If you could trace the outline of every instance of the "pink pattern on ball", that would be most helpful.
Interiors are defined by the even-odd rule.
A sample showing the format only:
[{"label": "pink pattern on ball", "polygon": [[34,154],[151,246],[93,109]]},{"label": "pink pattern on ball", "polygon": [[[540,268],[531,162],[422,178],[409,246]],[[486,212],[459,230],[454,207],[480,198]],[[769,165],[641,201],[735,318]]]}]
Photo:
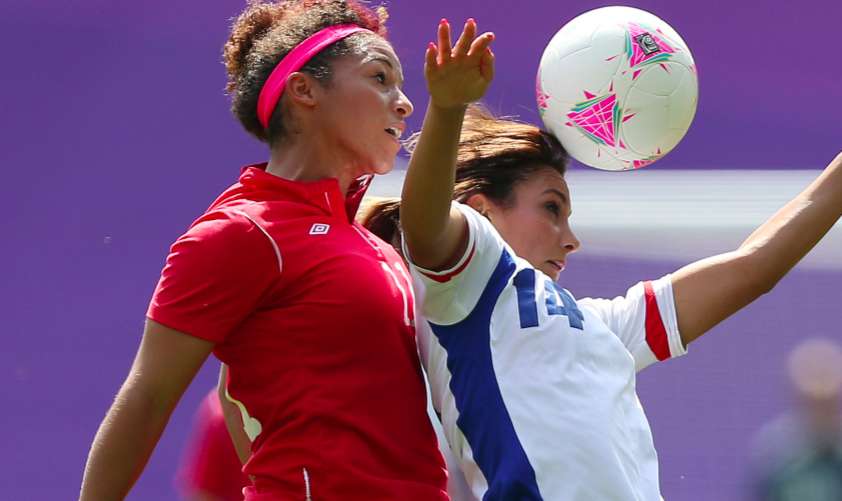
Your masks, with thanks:
[{"label": "pink pattern on ball", "polygon": [[616,94],[610,94],[582,109],[571,111],[567,116],[574,125],[579,128],[592,137],[605,144],[612,146],[616,144],[614,119],[616,102]]},{"label": "pink pattern on ball", "polygon": [[629,67],[635,67],[658,55],[663,53],[672,54],[676,52],[676,48],[666,41],[661,32],[661,37],[651,30],[648,30],[635,23],[629,23],[628,26],[629,33],[633,41],[638,35],[648,34],[658,46],[661,51],[649,54],[646,54],[637,43],[631,43],[632,53],[629,63]]},{"label": "pink pattern on ball", "polygon": [[536,89],[537,103],[540,110],[546,110],[548,107],[548,101],[549,96],[543,91],[540,80],[540,73],[536,77]]}]

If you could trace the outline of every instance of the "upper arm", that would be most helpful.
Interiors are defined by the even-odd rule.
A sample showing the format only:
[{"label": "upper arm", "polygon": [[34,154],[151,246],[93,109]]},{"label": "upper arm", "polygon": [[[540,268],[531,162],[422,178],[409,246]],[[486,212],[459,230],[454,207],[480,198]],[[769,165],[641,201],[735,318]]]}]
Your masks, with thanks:
[{"label": "upper arm", "polygon": [[176,404],[213,347],[213,343],[179,332],[149,319],[146,325],[140,345],[129,373],[94,440],[85,469],[80,497],[81,500],[123,499],[142,471]]},{"label": "upper arm", "polygon": [[673,287],[678,324],[682,339],[685,345],[693,341],[725,319],[750,303],[765,291],[762,285],[754,279],[749,257],[740,251],[734,251],[698,261],[682,268],[673,274]]},{"label": "upper arm", "polygon": [[141,344],[134,361],[126,384],[136,391],[140,391],[147,398],[152,400],[157,408],[169,409],[173,408],[201,366],[213,350],[214,343],[181,332],[163,325],[151,319],[147,319]]},{"label": "upper arm", "polygon": [[406,247],[410,255],[406,258],[421,267],[429,270],[438,271],[445,269],[456,263],[465,252],[468,240],[468,229],[465,217],[455,206],[451,206],[445,226],[435,241],[425,242],[414,240],[410,237],[406,237]]},{"label": "upper arm", "polygon": [[468,206],[454,201],[451,206],[451,210],[459,214],[459,218],[452,218],[462,226],[461,240],[457,253],[450,255],[447,264],[430,269],[415,262],[415,255],[411,254],[405,241],[405,255],[412,270],[414,278],[421,283],[425,291],[422,310],[426,318],[435,324],[449,325],[464,319],[474,308],[493,272],[500,262],[503,250],[508,247],[488,220]]}]

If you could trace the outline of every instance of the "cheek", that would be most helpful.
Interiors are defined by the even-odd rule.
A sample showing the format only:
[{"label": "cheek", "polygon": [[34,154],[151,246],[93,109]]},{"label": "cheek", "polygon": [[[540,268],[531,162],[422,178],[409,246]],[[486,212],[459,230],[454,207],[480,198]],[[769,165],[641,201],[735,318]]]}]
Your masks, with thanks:
[{"label": "cheek", "polygon": [[357,86],[346,93],[342,99],[342,110],[338,110],[342,115],[342,119],[349,123],[352,123],[367,119],[372,113],[372,106],[374,101],[373,92],[364,86]]},{"label": "cheek", "polygon": [[369,87],[367,87],[359,90],[354,99],[357,110],[366,111],[370,114],[379,113],[383,107],[386,100],[383,97],[377,90]]},{"label": "cheek", "polygon": [[517,210],[509,213],[505,220],[505,230],[500,232],[503,237],[515,251],[518,255],[528,260],[532,255],[541,253],[542,248],[549,232],[553,231],[550,224],[533,212],[524,210]]},{"label": "cheek", "polygon": [[546,259],[548,254],[553,255],[555,249],[558,245],[559,228],[550,218],[542,214],[534,214],[532,218],[523,226],[529,230],[529,236],[528,236],[533,253],[542,259]]},{"label": "cheek", "polygon": [[543,253],[546,247],[548,247],[551,237],[555,233],[551,225],[542,220],[534,220],[529,224],[530,236],[529,234],[530,244],[534,252],[539,253]]}]

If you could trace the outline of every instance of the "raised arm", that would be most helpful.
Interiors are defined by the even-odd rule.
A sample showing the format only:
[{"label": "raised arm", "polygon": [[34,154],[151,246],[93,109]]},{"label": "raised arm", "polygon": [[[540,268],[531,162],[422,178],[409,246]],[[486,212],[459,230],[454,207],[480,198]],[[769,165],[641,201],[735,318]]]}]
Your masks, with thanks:
[{"label": "raised arm", "polygon": [[476,37],[477,27],[473,19],[469,19],[455,46],[451,47],[450,27],[444,19],[438,26],[438,43],[429,45],[425,58],[425,76],[430,94],[430,99],[421,133],[410,160],[402,194],[401,222],[407,247],[415,263],[427,269],[442,269],[452,263],[464,250],[467,229],[462,214],[451,208],[458,143],[463,119],[468,104],[481,98],[493,78],[494,58],[489,47],[495,36],[489,32]]},{"label": "raised arm", "polygon": [[773,288],[781,278],[811,250],[842,216],[842,153],[836,157],[816,180],[757,229],[734,251],[702,260],[678,270],[673,276],[673,285],[679,329],[685,345],[699,337],[720,322]]},{"label": "raised arm", "polygon": [[97,432],[86,465],[79,501],[115,501],[124,499],[144,468],[176,404],[213,348],[213,343],[171,329],[151,320],[147,320],[143,339],[131,369],[116,398]]}]

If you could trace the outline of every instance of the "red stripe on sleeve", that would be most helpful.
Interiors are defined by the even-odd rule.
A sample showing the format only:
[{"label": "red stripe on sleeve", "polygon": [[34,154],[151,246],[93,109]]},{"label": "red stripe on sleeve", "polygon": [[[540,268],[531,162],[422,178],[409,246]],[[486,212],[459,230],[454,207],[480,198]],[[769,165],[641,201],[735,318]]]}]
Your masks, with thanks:
[{"label": "red stripe on sleeve", "polygon": [[644,286],[646,309],[645,324],[646,340],[648,345],[659,361],[663,361],[671,356],[666,330],[659,310],[655,293],[651,281],[645,281]]},{"label": "red stripe on sleeve", "polygon": [[447,282],[460,273],[467,267],[471,260],[474,254],[475,248],[475,241],[471,249],[468,257],[459,267],[448,273],[443,275],[436,275],[422,272],[423,275],[430,279],[440,283],[444,283]]}]

